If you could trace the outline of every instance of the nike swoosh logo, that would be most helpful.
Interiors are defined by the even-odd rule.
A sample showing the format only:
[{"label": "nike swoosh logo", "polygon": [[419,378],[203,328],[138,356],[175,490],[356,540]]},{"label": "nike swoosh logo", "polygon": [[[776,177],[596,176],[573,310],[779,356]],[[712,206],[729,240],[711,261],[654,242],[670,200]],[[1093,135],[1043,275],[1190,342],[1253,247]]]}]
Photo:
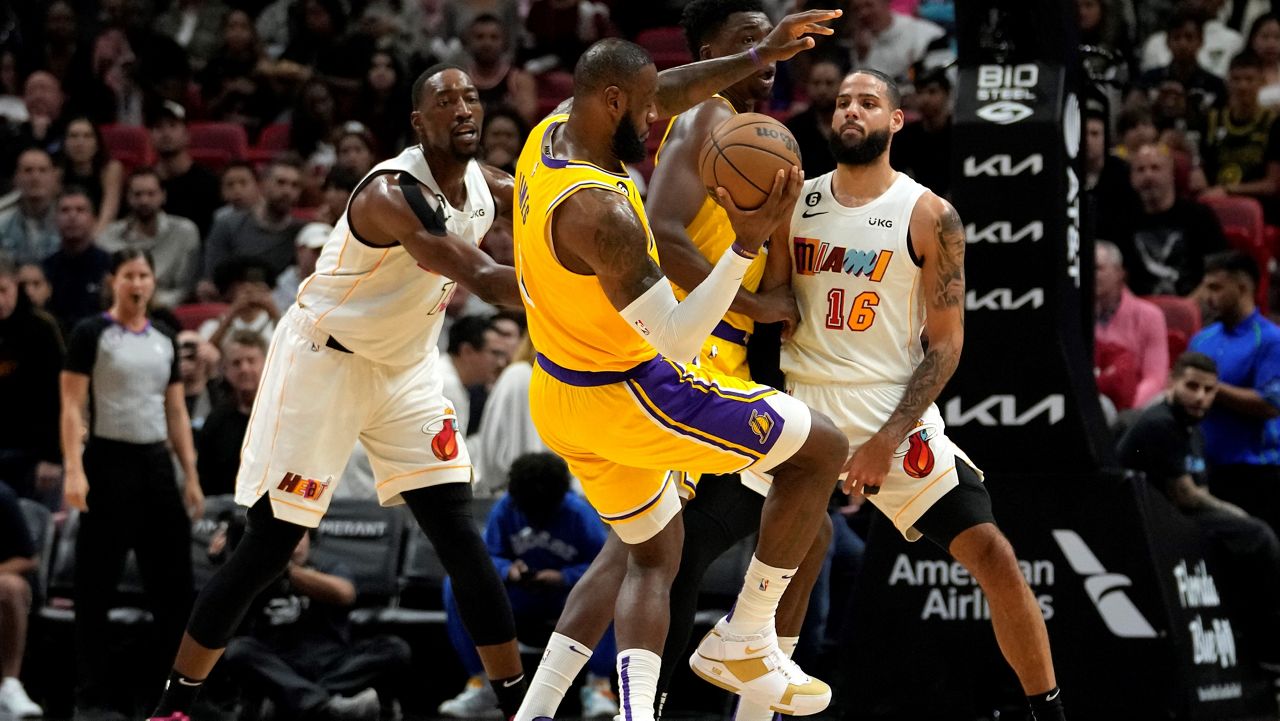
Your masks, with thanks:
[{"label": "nike swoosh logo", "polygon": [[813,212],[805,211],[801,213],[803,218],[810,218],[819,215],[825,214],[829,211],[823,211]]},{"label": "nike swoosh logo", "polygon": [[1046,701],[1051,701],[1057,698],[1060,693],[1060,689],[1056,689],[1053,694],[1046,697]]},{"label": "nike swoosh logo", "polygon": [[749,656],[755,654],[760,653],[768,649],[770,647],[768,646],[753,648],[748,645],[745,649],[745,654]]},{"label": "nike swoosh logo", "polygon": [[792,575],[785,575],[781,576],[782,581],[783,580],[788,580],[793,578],[795,574],[790,574]]},{"label": "nike swoosh logo", "polygon": [[198,687],[202,685],[203,681],[196,681],[194,682],[180,677],[176,679],[180,685],[191,687]]},{"label": "nike swoosh logo", "polygon": [[574,645],[570,645],[569,649],[573,652],[588,658],[591,656],[591,653],[585,652],[583,650],[579,649]]},{"label": "nike swoosh logo", "polygon": [[523,674],[515,678],[503,681],[503,688],[509,688],[523,681]]}]

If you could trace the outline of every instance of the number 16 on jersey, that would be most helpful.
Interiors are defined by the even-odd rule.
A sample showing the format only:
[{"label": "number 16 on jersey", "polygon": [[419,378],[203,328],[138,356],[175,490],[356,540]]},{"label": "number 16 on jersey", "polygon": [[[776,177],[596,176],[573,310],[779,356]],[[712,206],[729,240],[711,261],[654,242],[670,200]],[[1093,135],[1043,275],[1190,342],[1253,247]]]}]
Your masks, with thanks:
[{"label": "number 16 on jersey", "polygon": [[871,327],[875,321],[876,309],[880,302],[878,293],[871,291],[864,291],[855,296],[848,308],[848,314],[846,319],[846,293],[844,289],[835,288],[829,290],[827,295],[828,307],[825,324],[826,328],[836,330],[846,328],[851,331],[859,332],[864,331]]}]

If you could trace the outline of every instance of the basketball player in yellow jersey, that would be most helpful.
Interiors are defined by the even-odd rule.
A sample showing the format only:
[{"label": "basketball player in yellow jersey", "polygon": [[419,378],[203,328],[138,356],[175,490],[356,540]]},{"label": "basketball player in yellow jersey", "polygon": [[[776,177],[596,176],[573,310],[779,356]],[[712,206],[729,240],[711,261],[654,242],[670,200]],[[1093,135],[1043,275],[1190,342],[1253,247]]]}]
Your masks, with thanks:
[{"label": "basketball player in yellow jersey", "polygon": [[[668,624],[668,593],[678,565],[683,534],[674,468],[699,473],[774,471],[774,485],[765,504],[759,544],[733,612],[719,623],[691,663],[703,678],[788,714],[816,714],[830,702],[830,687],[805,675],[779,648],[773,621],[778,602],[822,523],[828,492],[847,446],[828,420],[773,389],[685,364],[695,358],[703,340],[724,314],[765,238],[794,204],[803,177],[798,168],[779,174],[767,202],[755,212],[738,211],[723,189],[716,189],[738,238],[704,282],[680,303],[660,269],[644,208],[621,163],[643,160],[643,136],[660,111],[685,110],[663,96],[653,63],[642,48],[621,40],[604,40],[588,49],[576,67],[572,113],[551,116],[533,130],[517,164],[515,243],[517,276],[538,355],[530,392],[532,418],[547,444],[568,462],[593,505],[630,551],[615,610],[622,716],[643,721],[654,719],[654,696]],[[831,32],[814,24],[839,15],[834,11],[814,11],[787,17],[762,43],[743,53],[690,66],[717,69],[721,88],[762,65],[789,57],[813,43],[804,32]]]},{"label": "basketball player in yellow jersey", "polygon": [[1011,546],[996,525],[989,496],[976,465],[949,438],[935,401],[957,367],[964,344],[965,228],[954,207],[890,165],[890,147],[904,120],[896,81],[873,69],[849,73],[840,86],[832,119],[831,147],[838,169],[805,182],[805,200],[775,232],[763,287],[792,286],[802,316],[794,334],[782,344],[781,361],[788,392],[828,414],[846,435],[854,452],[846,465],[845,493],[860,490],[911,542],[926,537],[964,566],[986,594],[998,645],[1021,682],[1035,721],[1065,721],[1044,618]]}]

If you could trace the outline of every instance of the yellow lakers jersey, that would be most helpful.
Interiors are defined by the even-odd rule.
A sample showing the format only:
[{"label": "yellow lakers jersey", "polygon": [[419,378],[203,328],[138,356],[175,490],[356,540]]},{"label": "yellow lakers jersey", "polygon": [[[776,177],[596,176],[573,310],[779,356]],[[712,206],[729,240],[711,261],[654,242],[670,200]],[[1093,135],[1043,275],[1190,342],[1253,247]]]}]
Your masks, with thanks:
[{"label": "yellow lakers jersey", "polygon": [[552,240],[552,214],[559,204],[580,189],[601,189],[625,195],[646,231],[649,255],[657,262],[657,250],[638,190],[627,174],[611,172],[586,162],[552,157],[551,145],[552,131],[569,117],[553,114],[532,130],[516,164],[516,208],[514,220],[514,249],[517,278],[526,311],[531,339],[538,351],[559,366],[580,371],[626,370],[654,357],[658,353],[618,314],[595,276],[572,273],[558,262]]},{"label": "yellow lakers jersey", "polygon": [[[686,231],[696,249],[713,265],[728,250],[735,239],[735,233],[724,209],[707,195],[693,220],[686,227]],[[699,362],[725,373],[744,378],[749,378],[744,347],[733,348],[725,343],[726,338],[718,338],[714,334],[703,346]],[[751,292],[756,292],[762,279],[766,259],[764,250],[748,267],[742,281],[742,287]],[[724,315],[724,323],[741,332],[740,337],[746,338],[754,330],[754,321],[744,314],[730,311]],[[662,152],[677,116],[669,121],[655,158],[655,166],[661,162]],[[672,283],[673,289],[678,299],[682,300],[688,295],[685,290]],[[712,97],[722,101],[737,115],[736,110],[728,100],[719,94]],[[730,334],[718,333],[722,336]]]}]

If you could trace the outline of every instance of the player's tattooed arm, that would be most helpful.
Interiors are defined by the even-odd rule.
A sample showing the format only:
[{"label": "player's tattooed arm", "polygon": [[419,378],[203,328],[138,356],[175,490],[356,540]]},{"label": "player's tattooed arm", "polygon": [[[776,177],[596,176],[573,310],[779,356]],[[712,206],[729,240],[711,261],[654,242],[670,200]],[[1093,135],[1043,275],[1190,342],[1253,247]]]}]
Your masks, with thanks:
[{"label": "player's tattooed arm", "polygon": [[572,194],[555,209],[552,220],[552,240],[557,258],[568,270],[576,273],[596,276],[612,305],[619,310],[624,309],[656,283],[664,279],[663,273],[648,254],[648,236],[628,200],[619,193],[602,189],[585,189]]},{"label": "player's tattooed arm", "polygon": [[922,290],[926,313],[925,329],[929,342],[925,357],[910,377],[903,397],[884,428],[884,433],[900,441],[939,395],[958,366],[964,339],[964,309],[965,279],[964,274],[965,230],[957,212],[950,203],[930,193],[922,197],[912,215],[911,234],[917,257],[922,257]]},{"label": "player's tattooed arm", "polygon": [[[749,53],[744,52],[730,56],[697,62],[671,68],[658,74],[657,106],[659,117],[670,117],[681,113],[735,83],[759,72],[760,66]],[[779,62],[787,60],[814,45],[813,35],[831,35],[833,30],[821,24],[841,16],[841,10],[811,10],[786,16],[754,49],[761,63]]]},{"label": "player's tattooed arm", "polygon": [[[456,281],[488,303],[519,308],[522,304],[516,285],[514,268],[498,264],[488,255],[475,246],[450,233],[439,235],[427,229],[411,209],[401,189],[391,175],[383,175],[370,182],[353,198],[348,218],[353,231],[362,242],[377,247],[403,246],[421,267]],[[436,203],[427,192],[428,203]]]}]

